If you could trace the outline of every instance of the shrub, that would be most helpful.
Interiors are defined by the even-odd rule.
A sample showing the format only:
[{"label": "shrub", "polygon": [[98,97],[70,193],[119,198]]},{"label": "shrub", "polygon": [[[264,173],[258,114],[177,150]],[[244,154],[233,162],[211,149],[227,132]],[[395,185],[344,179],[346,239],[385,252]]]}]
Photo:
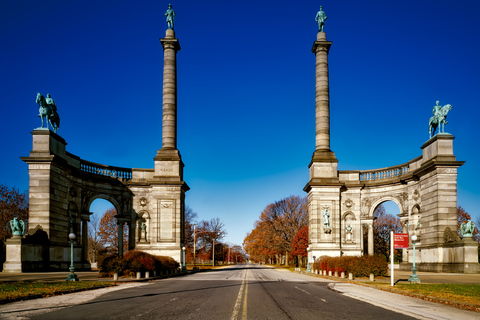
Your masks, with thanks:
[{"label": "shrub", "polygon": [[123,272],[126,268],[126,263],[122,257],[118,257],[116,254],[112,254],[106,256],[98,261],[98,266],[100,273],[100,277],[109,277],[113,276],[114,273],[118,273],[119,275],[123,274]]},{"label": "shrub", "polygon": [[139,272],[154,271],[156,263],[156,257],[152,255],[145,252],[135,250],[131,250],[125,254],[124,259],[126,263],[126,267],[125,274],[132,276]]},{"label": "shrub", "polygon": [[345,272],[345,274],[352,273],[357,277],[368,277],[372,273],[376,276],[383,276],[387,274],[388,268],[388,263],[380,257],[372,256],[363,256],[361,257],[353,256],[331,257],[323,256],[314,261],[313,270],[318,270],[320,271],[325,270],[334,272],[337,271],[338,273]]},{"label": "shrub", "polygon": [[177,261],[170,257],[164,256],[156,256],[156,265],[155,270],[156,268],[157,273],[162,272],[178,269],[180,265]]},{"label": "shrub", "polygon": [[372,272],[376,276],[383,276],[387,274],[388,268],[388,263],[383,259],[379,257],[375,256],[363,256],[351,261],[349,265],[351,270],[348,272],[352,272],[356,277],[368,277]]},{"label": "shrub", "polygon": [[178,269],[180,265],[177,261],[170,257],[164,256],[154,256],[145,252],[135,250],[131,250],[126,253],[124,257],[119,257],[115,254],[108,255],[98,261],[98,269],[99,267],[101,277],[111,277],[115,272],[121,275],[133,276],[138,272],[154,271],[158,274],[169,272]]}]

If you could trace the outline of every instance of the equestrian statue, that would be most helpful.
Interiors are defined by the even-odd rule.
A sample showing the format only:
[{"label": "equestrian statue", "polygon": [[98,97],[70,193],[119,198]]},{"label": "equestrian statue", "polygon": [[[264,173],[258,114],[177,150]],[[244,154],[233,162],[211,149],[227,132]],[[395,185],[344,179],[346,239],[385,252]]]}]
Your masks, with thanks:
[{"label": "equestrian statue", "polygon": [[451,110],[452,106],[448,104],[444,106],[443,107],[439,105],[439,101],[436,101],[436,106],[434,106],[432,111],[433,115],[430,119],[429,122],[429,134],[431,139],[434,134],[436,129],[438,126],[438,134],[446,133],[444,131],[444,125],[449,123],[446,120],[447,115],[450,110]]},{"label": "equestrian statue", "polygon": [[58,114],[56,105],[54,101],[48,93],[46,99],[41,93],[37,93],[36,103],[39,105],[39,113],[38,117],[41,117],[42,124],[41,128],[45,128],[49,129],[48,122],[56,134],[60,124],[60,119]]}]

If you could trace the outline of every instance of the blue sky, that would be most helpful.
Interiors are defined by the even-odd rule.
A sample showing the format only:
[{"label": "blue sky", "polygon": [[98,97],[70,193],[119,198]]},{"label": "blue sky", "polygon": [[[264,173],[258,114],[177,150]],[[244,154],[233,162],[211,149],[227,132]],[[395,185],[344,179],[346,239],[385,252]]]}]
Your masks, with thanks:
[{"label": "blue sky", "polygon": [[[331,147],[339,160],[339,169],[373,169],[404,163],[420,155],[422,144],[428,140],[428,120],[436,100],[453,105],[446,131],[455,135],[454,150],[458,160],[467,161],[458,174],[458,203],[476,218],[479,214],[478,203],[480,191],[477,185],[480,162],[476,130],[480,116],[480,37],[476,25],[480,1],[352,1],[193,1],[172,1],[176,13],[175,30],[182,49],[177,54],[178,84],[178,146],[185,164],[185,179],[191,188],[185,201],[202,219],[221,218],[228,232],[227,241],[240,245],[265,206],[290,195],[305,195],[302,189],[308,181],[308,165],[315,147],[314,92],[315,56],[310,52],[318,30],[314,16],[322,4],[328,17],[324,30],[332,44],[329,56],[331,114]],[[106,1],[2,0],[0,4],[0,17],[2,122],[0,133],[3,137],[0,161],[0,182],[24,191],[28,189],[27,165],[18,158],[28,155],[31,148],[31,131],[40,126],[35,98],[37,92],[50,93],[56,102],[61,119],[60,135],[68,142],[67,151],[89,161],[122,167],[153,168],[153,158],[161,145],[162,89],[163,50],[158,39],[165,37],[165,14],[169,1]]]}]

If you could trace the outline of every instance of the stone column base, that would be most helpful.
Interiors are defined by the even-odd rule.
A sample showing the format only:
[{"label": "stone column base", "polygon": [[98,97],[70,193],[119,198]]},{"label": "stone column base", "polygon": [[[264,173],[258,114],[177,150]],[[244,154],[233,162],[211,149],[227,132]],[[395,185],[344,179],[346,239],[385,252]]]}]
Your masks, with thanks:
[{"label": "stone column base", "polygon": [[11,238],[6,240],[6,261],[3,266],[3,272],[14,273],[22,273],[22,236],[14,236]]}]

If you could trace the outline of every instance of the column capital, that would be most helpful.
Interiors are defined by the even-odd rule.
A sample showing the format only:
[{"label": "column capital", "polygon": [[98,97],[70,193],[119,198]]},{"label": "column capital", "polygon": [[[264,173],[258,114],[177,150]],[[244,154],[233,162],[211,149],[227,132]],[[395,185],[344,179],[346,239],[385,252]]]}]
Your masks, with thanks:
[{"label": "column capital", "polygon": [[180,46],[178,39],[173,38],[159,38],[160,41],[165,52],[166,49],[172,49],[176,51],[178,51],[181,49]]},{"label": "column capital", "polygon": [[312,53],[314,53],[316,54],[321,51],[326,51],[328,55],[328,53],[332,43],[331,41],[326,41],[315,41],[312,48]]}]

